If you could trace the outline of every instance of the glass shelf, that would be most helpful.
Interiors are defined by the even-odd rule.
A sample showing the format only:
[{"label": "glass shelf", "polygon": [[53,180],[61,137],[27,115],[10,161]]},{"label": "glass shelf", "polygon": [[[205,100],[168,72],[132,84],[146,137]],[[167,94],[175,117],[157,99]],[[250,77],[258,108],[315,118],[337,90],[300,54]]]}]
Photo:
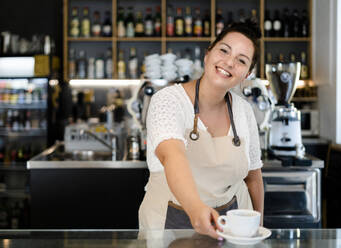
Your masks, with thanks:
[{"label": "glass shelf", "polygon": [[0,136],[17,137],[34,136],[45,136],[47,132],[47,129],[45,128],[39,128],[27,130],[19,131],[8,130],[4,128],[0,128]]},{"label": "glass shelf", "polygon": [[0,108],[9,109],[45,109],[47,108],[47,104],[46,101],[41,101],[33,103],[27,104],[29,103],[20,104],[16,104],[6,103],[0,102]]},{"label": "glass shelf", "polygon": [[30,197],[30,194],[24,189],[8,189],[0,191],[0,198],[26,198]]},{"label": "glass shelf", "polygon": [[0,171],[27,171],[26,164],[26,162],[11,162],[7,164],[3,162],[1,162],[0,165]]}]

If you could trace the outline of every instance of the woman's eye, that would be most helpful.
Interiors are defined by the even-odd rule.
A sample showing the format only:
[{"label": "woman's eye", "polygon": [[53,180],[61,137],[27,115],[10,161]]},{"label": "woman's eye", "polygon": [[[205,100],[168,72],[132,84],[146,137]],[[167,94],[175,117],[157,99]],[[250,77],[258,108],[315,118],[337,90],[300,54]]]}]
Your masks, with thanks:
[{"label": "woman's eye", "polygon": [[223,53],[227,53],[227,50],[222,48],[220,49]]},{"label": "woman's eye", "polygon": [[244,65],[247,63],[243,60],[240,60],[238,61]]}]

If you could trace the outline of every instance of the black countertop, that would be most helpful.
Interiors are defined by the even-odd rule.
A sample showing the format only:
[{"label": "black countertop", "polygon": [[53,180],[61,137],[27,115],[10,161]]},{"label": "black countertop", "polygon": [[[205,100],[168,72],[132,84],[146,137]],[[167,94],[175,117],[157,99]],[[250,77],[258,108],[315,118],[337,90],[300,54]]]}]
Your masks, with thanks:
[{"label": "black countertop", "polygon": [[[221,247],[249,247],[251,246],[242,246],[234,245],[226,241],[219,241],[196,233],[192,230],[176,230],[154,231],[146,233],[138,232],[138,230],[0,230],[0,247],[9,248],[16,248],[23,247],[27,248],[50,247],[92,247],[96,248],[117,247],[124,248],[129,247],[146,247],[150,248],[163,247],[181,248],[194,247],[198,248]],[[326,248],[329,247],[341,247],[341,229],[272,229],[272,234],[269,238],[251,247],[320,247]]]},{"label": "black countertop", "polygon": [[[71,247],[76,248],[80,247],[95,248],[117,247],[122,248],[130,248],[134,247],[143,248],[145,247],[150,248],[164,247],[175,248],[190,248],[194,247],[198,248],[221,247],[249,247],[251,246],[242,246],[234,245],[226,241],[220,241],[212,239],[206,236],[199,235],[192,230],[176,230],[154,231],[146,233],[138,232],[138,230],[0,230],[0,247],[9,248],[37,248],[42,247],[46,248],[53,247]],[[251,247],[320,247],[326,248],[329,247],[341,247],[341,229],[272,229],[272,234],[269,238]]]}]

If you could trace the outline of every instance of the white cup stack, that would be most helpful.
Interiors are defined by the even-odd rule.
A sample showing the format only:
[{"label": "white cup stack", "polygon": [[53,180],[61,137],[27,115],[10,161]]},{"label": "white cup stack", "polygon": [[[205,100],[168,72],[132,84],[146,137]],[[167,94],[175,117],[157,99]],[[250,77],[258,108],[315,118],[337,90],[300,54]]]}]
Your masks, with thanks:
[{"label": "white cup stack", "polygon": [[146,56],[144,61],[146,68],[146,72],[145,74],[147,78],[152,79],[160,79],[162,75],[161,74],[161,60],[159,54],[151,54],[153,55]]},{"label": "white cup stack", "polygon": [[183,76],[187,75],[191,78],[192,78],[193,68],[193,61],[192,61],[188,59],[182,58],[184,59],[179,59],[175,61],[175,63],[178,69],[178,73],[180,77]]},{"label": "white cup stack", "polygon": [[172,53],[168,53],[160,56],[162,61],[161,71],[162,77],[168,81],[168,82],[171,81],[175,80],[177,77],[177,67],[174,63],[176,59],[176,55]]}]

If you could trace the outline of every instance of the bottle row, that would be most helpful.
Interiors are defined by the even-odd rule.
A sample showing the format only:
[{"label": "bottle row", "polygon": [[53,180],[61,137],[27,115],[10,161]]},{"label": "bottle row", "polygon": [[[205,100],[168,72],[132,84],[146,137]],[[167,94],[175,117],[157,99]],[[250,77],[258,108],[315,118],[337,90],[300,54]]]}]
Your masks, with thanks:
[{"label": "bottle row", "polygon": [[[77,57],[75,57],[75,49],[70,49],[70,55],[68,63],[69,78],[71,79],[75,78],[82,79],[93,79],[112,78],[113,74],[112,75],[113,64],[111,56],[111,50],[107,49],[107,55],[103,58],[100,54],[97,58],[91,57],[87,57],[85,50],[80,50]],[[135,47],[130,47],[129,49],[129,55],[126,55],[128,52],[123,49],[119,49],[118,54],[118,62],[113,66],[117,66],[117,79],[135,79],[140,78],[141,74],[146,73],[146,66],[144,63],[144,58],[148,57],[148,52],[144,50],[144,54],[143,58],[137,56],[137,51]],[[191,60],[196,65],[201,58],[200,47],[196,46],[197,47],[183,49],[185,51],[177,50],[174,55],[170,47],[167,52],[170,56],[174,57],[174,61],[181,58]],[[165,63],[171,67],[162,69],[165,71],[170,71],[175,66],[171,63]],[[157,66],[153,68],[149,68],[155,70]]]},{"label": "bottle row", "polygon": [[0,229],[10,229],[29,228],[30,211],[29,204],[29,200],[27,199],[11,199],[11,200],[4,198],[2,198],[0,202]]},{"label": "bottle row", "polygon": [[71,16],[69,25],[69,33],[70,37],[99,37],[101,36],[108,37],[112,36],[112,30],[111,11],[105,11],[105,18],[102,23],[101,14],[98,10],[93,11],[92,19],[90,19],[89,11],[89,7],[84,7],[82,11],[82,18],[80,19],[79,11],[78,7],[73,7],[71,11]]},{"label": "bottle row", "polygon": [[309,68],[307,64],[307,57],[306,52],[302,51],[302,53],[301,51],[298,57],[297,54],[293,52],[289,54],[286,54],[280,53],[276,55],[273,54],[269,52],[266,55],[266,63],[268,64],[277,63],[281,63],[300,62],[301,64],[301,66],[300,79],[304,80],[309,78]]},{"label": "bottle row", "polygon": [[30,40],[17,34],[12,33],[9,31],[2,31],[0,37],[0,55],[11,55],[40,54],[44,54],[49,55],[55,53],[55,41],[49,35],[43,34],[34,34]]},{"label": "bottle row", "polygon": [[[210,12],[207,8],[203,16],[200,7],[192,8],[187,5],[184,9],[179,7],[174,8],[172,4],[167,6],[166,33],[168,37],[211,37],[211,21]],[[162,23],[161,18],[160,6],[156,6],[155,13],[152,13],[152,8],[146,8],[145,15],[140,11],[134,11],[134,7],[129,6],[126,16],[124,7],[118,7],[117,24],[117,37],[144,37],[161,36]],[[70,23],[70,30],[69,32],[71,37],[85,37],[112,36],[112,27],[110,11],[106,11],[104,21],[101,20],[99,11],[94,11],[92,20],[89,18],[89,7],[83,7],[83,14],[81,18],[78,13],[78,7],[73,7]],[[216,15],[215,34],[219,34],[224,27],[230,23],[237,21],[243,22],[247,19],[258,22],[257,10],[255,9],[248,11],[244,9],[239,9],[235,20],[233,11],[228,11],[225,19],[222,9],[218,7]]]},{"label": "bottle row", "polygon": [[46,112],[41,110],[13,110],[9,109],[9,110],[0,109],[0,129],[4,129],[7,131],[20,132],[33,130],[40,129],[47,129]]},{"label": "bottle row", "polygon": [[286,7],[281,13],[277,8],[272,14],[269,9],[265,11],[264,27],[264,36],[267,37],[309,37],[309,22],[307,10],[302,10],[300,13],[296,8],[290,12]]},{"label": "bottle row", "polygon": [[94,79],[112,78],[113,74],[113,70],[112,53],[111,48],[108,48],[104,54],[100,54],[96,57],[91,57],[87,58],[86,51],[84,50],[78,50],[78,56],[76,56],[76,49],[70,49],[69,52],[68,71],[70,79],[76,78],[81,79],[89,78]]},{"label": "bottle row", "polygon": [[45,89],[41,88],[35,88],[34,90],[13,88],[9,85],[2,87],[1,82],[0,84],[0,104],[22,105],[25,104],[29,105],[30,104],[39,103],[43,102],[47,100],[47,92]]},{"label": "bottle row", "polygon": [[4,165],[4,166],[17,165],[21,165],[26,166],[25,163],[33,157],[38,154],[42,151],[43,147],[30,145],[3,145],[0,150],[0,163]]}]

